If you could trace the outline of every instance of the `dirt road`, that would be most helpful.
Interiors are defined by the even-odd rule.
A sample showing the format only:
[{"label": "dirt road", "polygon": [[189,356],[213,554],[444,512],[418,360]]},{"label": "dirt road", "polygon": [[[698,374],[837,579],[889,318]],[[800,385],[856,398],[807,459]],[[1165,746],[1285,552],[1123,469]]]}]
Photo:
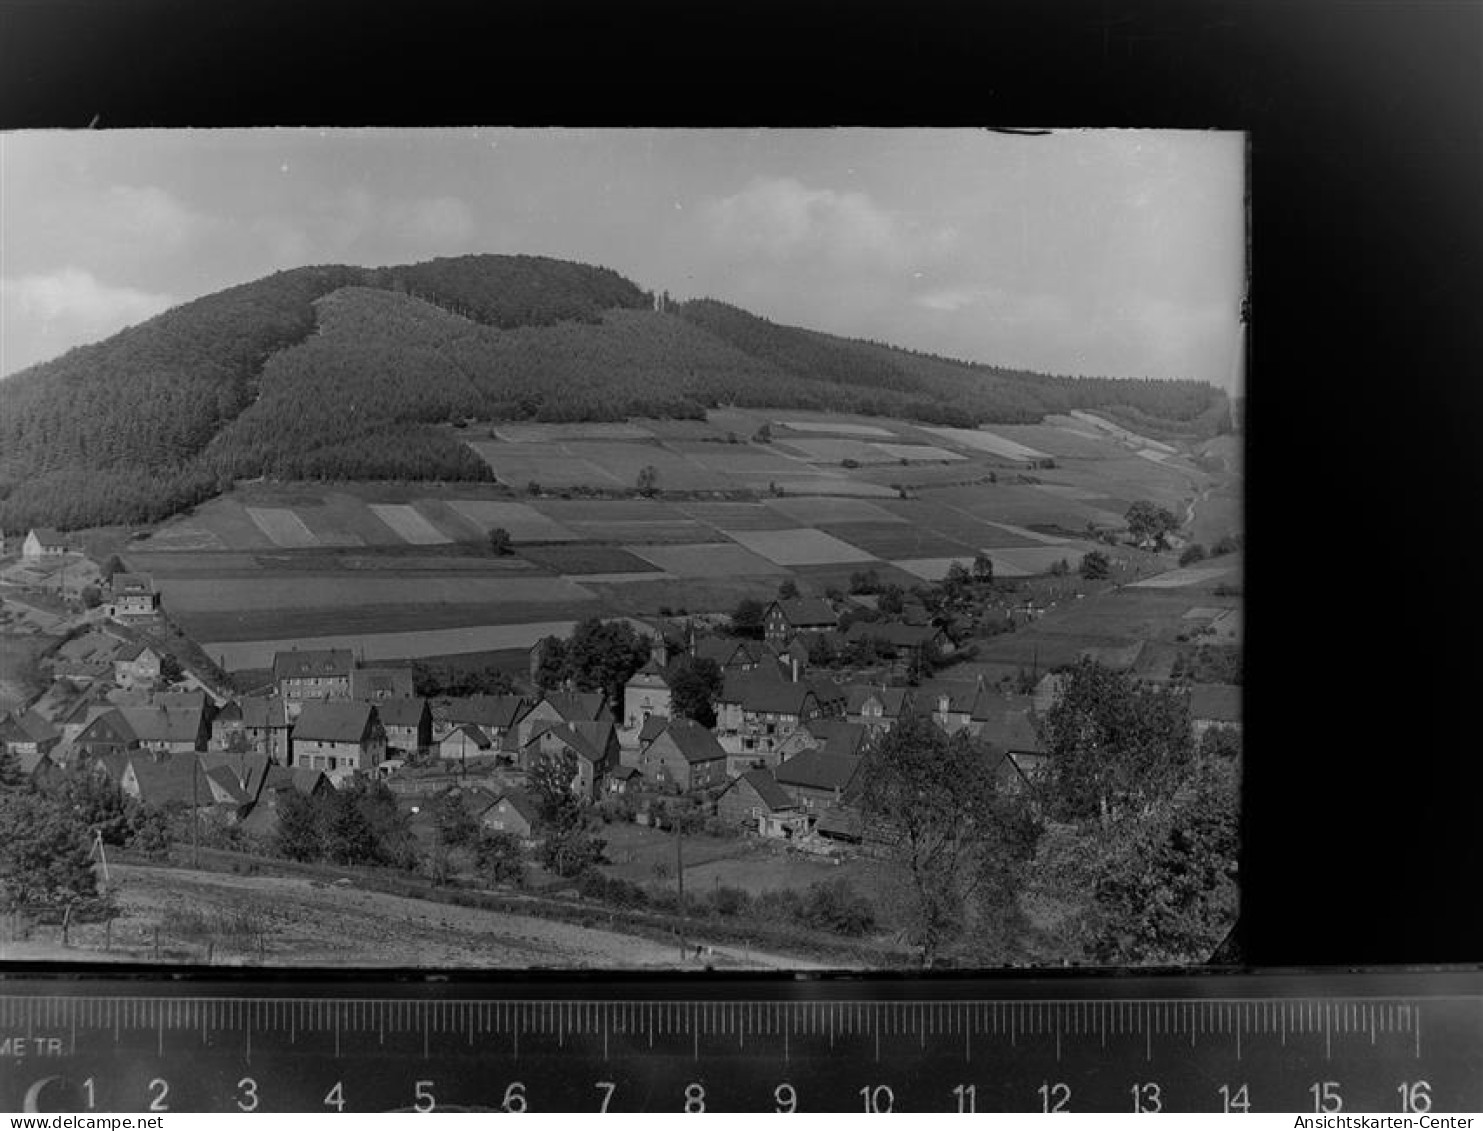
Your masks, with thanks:
[{"label": "dirt road", "polygon": [[[729,969],[820,969],[824,964],[727,945],[693,958],[693,944],[705,942],[703,935],[691,940],[691,955],[682,958],[677,945],[607,930],[512,914],[433,903],[295,877],[245,876],[136,865],[114,865],[111,874],[122,915],[113,922],[110,951],[105,953],[102,925],[75,925],[68,950],[39,935],[26,943],[0,944],[0,960],[34,958],[91,960],[127,956],[143,960],[152,959],[155,928],[159,926],[162,959],[204,962],[206,942],[172,935],[170,925],[192,915],[208,919],[233,915],[250,917],[264,937],[261,961],[270,965],[354,967],[379,966],[446,968],[700,969],[706,964]],[[256,943],[221,940],[212,947],[212,961],[224,964],[258,964]]]}]

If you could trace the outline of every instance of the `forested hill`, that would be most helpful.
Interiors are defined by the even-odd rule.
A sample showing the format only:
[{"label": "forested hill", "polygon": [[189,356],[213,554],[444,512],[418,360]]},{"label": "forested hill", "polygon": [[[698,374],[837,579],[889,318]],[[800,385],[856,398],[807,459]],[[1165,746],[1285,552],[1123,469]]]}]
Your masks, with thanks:
[{"label": "forested hill", "polygon": [[1039,420],[1045,413],[1092,407],[1170,434],[1212,434],[1225,400],[1213,387],[1190,382],[1083,381],[978,366],[774,324],[727,305],[702,299],[655,312],[651,295],[609,269],[537,257],[477,255],[391,268],[315,267],[283,272],[191,302],[99,342],[0,382],[0,528],[15,532],[40,523],[64,528],[154,521],[215,493],[236,477],[487,480],[489,468],[438,424],[465,419],[615,420],[630,416],[699,416],[720,403],[873,413],[950,424]]}]

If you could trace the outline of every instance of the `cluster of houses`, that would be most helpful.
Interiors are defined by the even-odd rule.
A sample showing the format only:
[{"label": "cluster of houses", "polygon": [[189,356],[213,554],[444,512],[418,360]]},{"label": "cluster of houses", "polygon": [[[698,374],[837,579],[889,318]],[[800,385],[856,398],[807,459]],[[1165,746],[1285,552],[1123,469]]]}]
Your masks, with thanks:
[{"label": "cluster of houses", "polygon": [[[1055,701],[1058,677],[1046,677],[1031,695],[1010,695],[977,680],[929,679],[911,687],[837,680],[808,664],[816,640],[878,639],[906,659],[927,647],[950,650],[952,644],[931,624],[857,622],[844,631],[830,602],[806,598],[775,601],[765,612],[763,640],[682,632],[666,622],[653,632],[651,659],[625,683],[620,703],[576,689],[427,700],[415,694],[410,669],[362,664],[346,649],[294,649],[274,655],[271,684],[258,694],[232,697],[187,672],[168,689],[160,689],[162,653],[123,627],[100,623],[65,643],[51,659],[57,682],[29,709],[0,721],[0,740],[30,775],[75,763],[97,768],[142,802],[210,807],[249,828],[269,828],[283,790],[314,793],[363,775],[383,778],[413,814],[435,795],[453,787],[483,827],[528,839],[537,834],[536,807],[527,792],[529,771],[539,757],[571,755],[573,791],[588,804],[622,795],[688,794],[705,799],[719,818],[738,830],[776,839],[859,842],[866,837],[858,808],[865,749],[909,714],[927,715],[946,733],[966,732],[986,741],[1006,782],[1032,790],[1047,761],[1031,717]],[[711,728],[676,713],[669,661],[683,654],[714,661],[722,677]],[[117,574],[110,609],[116,621],[153,614],[158,600],[146,576]],[[1213,688],[1195,696],[1196,730],[1239,724],[1239,689]]]}]

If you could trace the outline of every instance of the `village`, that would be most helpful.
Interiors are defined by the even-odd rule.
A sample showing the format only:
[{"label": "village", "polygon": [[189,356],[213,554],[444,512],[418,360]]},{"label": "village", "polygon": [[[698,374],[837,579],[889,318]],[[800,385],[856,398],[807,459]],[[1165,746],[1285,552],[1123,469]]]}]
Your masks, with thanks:
[{"label": "village", "polygon": [[[878,867],[899,834],[862,805],[868,751],[906,719],[929,720],[939,733],[969,738],[1001,791],[1036,809],[1050,754],[1036,721],[1055,705],[1068,671],[1027,672],[991,683],[947,626],[973,622],[976,606],[1020,604],[1019,588],[996,592],[991,568],[964,570],[907,596],[866,592],[804,597],[787,581],[770,603],[744,602],[730,615],[593,619],[572,632],[590,635],[588,672],[555,662],[573,641],[547,637],[529,649],[525,671],[484,693],[447,694],[411,663],[364,662],[351,648],[292,648],[275,652],[269,677],[248,688],[222,671],[171,622],[150,576],[93,561],[55,530],[31,530],[3,572],[5,628],[52,642],[30,661],[45,690],[0,721],[0,742],[29,782],[81,772],[108,783],[142,811],[172,815],[174,841],[216,848],[268,857],[284,854],[280,814],[302,802],[373,785],[391,798],[414,850],[398,862],[442,884],[513,887],[620,899],[646,888],[661,906],[710,880],[717,899],[734,885],[754,896],[813,882],[828,864],[878,898]],[[1239,686],[1196,682],[1187,689],[1193,738],[1239,732]],[[573,804],[564,818],[602,838],[592,853],[568,867],[548,796],[551,767],[558,767]],[[517,861],[491,873],[481,837]],[[876,589],[863,574],[851,589]],[[1083,661],[1118,662],[1106,651]]]}]

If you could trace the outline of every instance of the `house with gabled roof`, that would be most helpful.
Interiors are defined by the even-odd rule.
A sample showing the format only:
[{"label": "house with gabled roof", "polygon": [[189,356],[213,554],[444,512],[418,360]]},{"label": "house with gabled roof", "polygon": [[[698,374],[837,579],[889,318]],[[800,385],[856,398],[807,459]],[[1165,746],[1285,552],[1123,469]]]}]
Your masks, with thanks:
[{"label": "house with gabled roof", "polygon": [[110,707],[98,714],[81,730],[71,744],[80,756],[91,759],[112,755],[121,755],[140,748],[139,739],[119,709]]},{"label": "house with gabled roof", "polygon": [[575,756],[576,770],[571,786],[574,793],[585,801],[596,800],[608,771],[619,764],[619,746],[615,726],[611,720],[559,723],[549,728],[537,731],[521,751],[521,765],[528,772],[538,758],[568,752]]},{"label": "house with gabled roof", "polygon": [[112,663],[114,680],[120,688],[151,687],[155,685],[161,677],[163,653],[144,642],[136,642],[122,646],[114,653]]},{"label": "house with gabled roof", "polygon": [[489,831],[512,834],[525,842],[530,842],[538,831],[540,820],[540,808],[529,795],[519,791],[507,791],[478,817],[481,826]]},{"label": "house with gabled roof", "polygon": [[471,758],[497,753],[498,747],[482,728],[472,723],[460,723],[436,743],[439,760],[462,763]]},{"label": "house with gabled roof", "polygon": [[[805,721],[827,715],[818,693],[810,683],[757,677],[756,673],[735,673],[726,677],[716,705],[718,738],[723,747],[730,753],[767,755],[775,752],[780,744]],[[838,713],[842,714],[843,694],[838,695]]]},{"label": "house with gabled roof", "polygon": [[724,785],[727,780],[727,753],[711,731],[693,720],[673,717],[665,728],[641,751],[638,768],[647,780],[664,789],[673,789],[683,793]]},{"label": "house with gabled roof", "polygon": [[515,748],[513,741],[519,722],[529,711],[534,704],[524,696],[517,694],[481,695],[463,697],[443,697],[433,702],[433,740],[438,743],[459,727],[467,724],[474,726],[499,750],[507,736],[512,736],[511,747]]},{"label": "house with gabled roof", "polygon": [[845,715],[846,720],[882,733],[887,732],[910,710],[911,698],[911,688],[889,687],[858,684],[846,687],[847,699]]},{"label": "house with gabled roof", "polygon": [[205,751],[209,746],[210,728],[206,711],[200,707],[173,707],[160,704],[140,707],[119,707],[117,712],[123,716],[141,748],[158,753],[191,753]]},{"label": "house with gabled roof", "polygon": [[48,754],[61,742],[61,732],[49,721],[32,710],[7,715],[0,722],[0,747],[7,753],[24,758],[37,758]]},{"label": "house with gabled roof", "polygon": [[894,620],[890,621],[855,621],[843,635],[845,643],[852,644],[868,640],[874,642],[880,654],[907,660],[915,658],[930,648],[935,648],[941,655],[952,655],[956,650],[956,645],[941,627],[931,624],[916,625]]},{"label": "house with gabled roof", "polygon": [[110,582],[112,599],[108,611],[110,616],[121,619],[156,616],[160,605],[160,596],[149,574],[125,572],[115,572]]},{"label": "house with gabled roof", "polygon": [[398,754],[420,754],[428,749],[432,742],[432,715],[428,700],[420,698],[390,697],[374,700],[378,716],[386,732],[388,752]]},{"label": "house with gabled roof", "polygon": [[348,649],[296,649],[275,652],[272,667],[274,681],[291,717],[297,714],[299,704],[317,700],[349,700],[351,696],[351,674],[355,667],[353,652]]},{"label": "house with gabled roof", "polygon": [[409,668],[385,666],[381,667],[353,667],[350,672],[350,699],[375,703],[385,700],[415,698],[413,671]]},{"label": "house with gabled roof", "polygon": [[336,784],[349,775],[371,772],[385,759],[387,750],[386,733],[374,705],[346,700],[304,701],[292,731],[293,766],[322,770]]},{"label": "house with gabled roof", "polygon": [[857,757],[862,756],[874,732],[866,726],[841,719],[821,718],[805,723],[779,746],[776,758],[771,764],[786,760],[805,750],[814,749]]},{"label": "house with gabled roof", "polygon": [[802,598],[779,599],[773,601],[764,614],[764,639],[778,649],[785,647],[798,633],[832,631],[838,627],[838,615],[829,601],[819,598]]},{"label": "house with gabled roof", "polygon": [[814,749],[804,751],[780,763],[772,772],[778,783],[806,810],[840,805],[852,797],[857,785],[863,762],[862,758]]},{"label": "house with gabled roof", "polygon": [[523,750],[532,737],[541,731],[564,722],[597,722],[609,716],[605,694],[601,692],[583,692],[549,691],[522,716],[516,728],[516,747]]},{"label": "house with gabled roof", "polygon": [[54,528],[46,527],[31,528],[22,544],[22,557],[26,559],[37,559],[49,557],[57,557],[70,553],[76,552],[75,548],[64,535]]},{"label": "house with gabled roof", "polygon": [[765,667],[777,668],[777,653],[764,642],[735,637],[713,635],[702,637],[694,642],[693,654],[697,659],[711,659],[723,673],[734,671],[750,671]]},{"label": "house with gabled roof", "polygon": [[808,819],[799,803],[777,782],[772,773],[765,769],[755,769],[735,778],[717,799],[716,808],[717,816],[728,824],[770,839],[790,839],[807,833]]},{"label": "house with gabled roof", "polygon": [[248,750],[261,751],[280,764],[289,765],[293,762],[292,725],[287,702],[279,696],[248,696],[237,701],[242,714],[242,730]]}]

